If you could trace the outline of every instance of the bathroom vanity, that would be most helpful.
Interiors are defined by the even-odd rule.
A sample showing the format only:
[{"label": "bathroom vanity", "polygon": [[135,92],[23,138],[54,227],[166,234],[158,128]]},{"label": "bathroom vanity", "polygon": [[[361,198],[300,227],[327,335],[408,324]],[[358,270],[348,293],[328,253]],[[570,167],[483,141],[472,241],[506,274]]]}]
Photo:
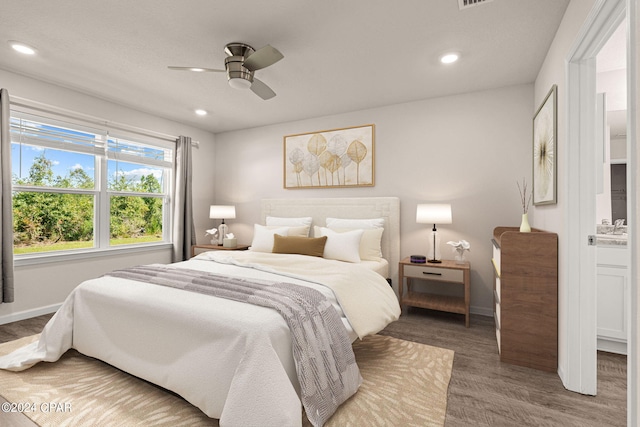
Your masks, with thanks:
[{"label": "bathroom vanity", "polygon": [[629,257],[626,233],[622,234],[600,233],[597,236],[597,346],[598,350],[622,354],[627,354],[627,337],[629,309],[628,305],[629,285],[629,271],[628,267]]}]

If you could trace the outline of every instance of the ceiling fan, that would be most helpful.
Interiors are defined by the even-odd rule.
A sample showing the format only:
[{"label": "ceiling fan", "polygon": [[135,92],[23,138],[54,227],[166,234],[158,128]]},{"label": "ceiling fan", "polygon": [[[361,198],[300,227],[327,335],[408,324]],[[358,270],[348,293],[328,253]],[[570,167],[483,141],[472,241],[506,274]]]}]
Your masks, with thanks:
[{"label": "ceiling fan", "polygon": [[225,59],[225,69],[216,69],[196,67],[189,67],[169,66],[168,68],[174,70],[178,70],[200,72],[226,72],[228,80],[230,86],[237,89],[245,89],[249,88],[257,95],[265,100],[273,98],[276,94],[271,88],[261,81],[254,77],[254,72],[272,65],[280,60],[284,57],[278,50],[269,45],[267,45],[257,50],[246,44],[242,43],[230,43],[225,46],[224,51],[228,55]]}]

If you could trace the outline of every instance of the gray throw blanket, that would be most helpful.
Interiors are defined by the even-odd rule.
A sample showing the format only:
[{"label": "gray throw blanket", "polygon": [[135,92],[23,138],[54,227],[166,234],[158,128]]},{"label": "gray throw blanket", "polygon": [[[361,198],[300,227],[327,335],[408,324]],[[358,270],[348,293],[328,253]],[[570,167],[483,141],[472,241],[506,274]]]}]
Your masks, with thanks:
[{"label": "gray throw blanket", "polygon": [[195,270],[175,268],[155,264],[114,271],[106,275],[172,287],[271,308],[279,312],[287,323],[291,332],[294,359],[301,390],[301,400],[309,420],[315,427],[322,426],[342,403],[357,391],[362,380],[347,332],[338,314],[329,301],[319,292],[313,289],[288,283],[277,283],[224,276]]}]

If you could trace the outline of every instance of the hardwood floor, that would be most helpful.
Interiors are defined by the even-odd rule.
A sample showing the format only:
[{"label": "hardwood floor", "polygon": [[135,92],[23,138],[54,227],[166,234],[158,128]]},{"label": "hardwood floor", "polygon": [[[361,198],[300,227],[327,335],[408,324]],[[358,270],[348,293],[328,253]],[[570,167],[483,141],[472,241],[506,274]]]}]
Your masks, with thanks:
[{"label": "hardwood floor", "polygon": [[544,372],[499,362],[493,318],[472,315],[470,328],[465,328],[462,316],[413,308],[401,316],[400,320],[388,326],[382,334],[435,346],[447,348],[455,351],[453,371],[449,388],[446,427],[487,426],[626,426],[626,356],[598,352],[598,396],[587,396],[565,390],[557,374]]},{"label": "hardwood floor", "polygon": [[[463,316],[413,308],[403,314],[400,320],[388,326],[381,334],[454,350],[455,354],[452,378],[450,383],[446,427],[491,426],[599,426],[626,426],[626,357],[602,352],[598,353],[598,395],[594,397],[567,391],[563,386],[557,374],[547,373],[500,362],[495,339],[493,318],[472,315],[470,328],[465,328]],[[51,315],[46,315],[31,319],[0,326],[0,343],[40,332]],[[20,420],[13,420],[18,424],[6,424],[3,417],[1,425],[19,425]]]}]

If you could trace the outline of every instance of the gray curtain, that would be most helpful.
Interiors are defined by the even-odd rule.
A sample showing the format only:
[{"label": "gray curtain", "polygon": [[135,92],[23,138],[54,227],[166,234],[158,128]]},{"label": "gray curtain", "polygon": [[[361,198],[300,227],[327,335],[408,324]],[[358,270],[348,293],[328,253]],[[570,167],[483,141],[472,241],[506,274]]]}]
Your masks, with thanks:
[{"label": "gray curtain", "polygon": [[2,272],[0,286],[0,302],[7,303],[14,301],[13,237],[12,195],[11,168],[10,112],[9,111],[9,95],[7,89],[0,89],[0,184],[1,188],[0,197],[0,230],[1,234],[0,257],[1,268]]},{"label": "gray curtain", "polygon": [[191,245],[195,243],[195,229],[193,221],[192,196],[192,151],[191,147],[192,143],[190,137],[180,136],[176,142],[174,169],[175,173],[173,197],[173,227],[172,231],[173,247],[173,262],[179,262],[190,258]]}]

